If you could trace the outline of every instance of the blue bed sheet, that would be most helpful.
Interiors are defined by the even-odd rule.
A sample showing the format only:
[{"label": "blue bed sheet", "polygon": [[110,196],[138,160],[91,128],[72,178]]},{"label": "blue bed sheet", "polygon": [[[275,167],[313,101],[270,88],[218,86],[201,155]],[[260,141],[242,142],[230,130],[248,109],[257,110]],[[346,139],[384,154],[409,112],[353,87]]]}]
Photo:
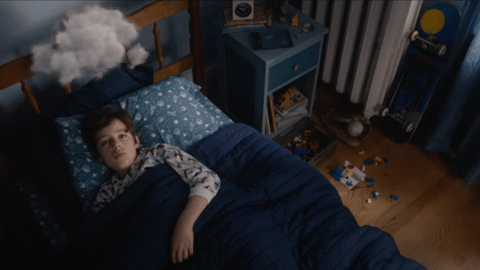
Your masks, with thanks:
[{"label": "blue bed sheet", "polygon": [[358,226],[350,211],[343,205],[337,192],[327,179],[311,166],[247,125],[237,123],[225,127],[196,144],[190,152],[206,165],[216,171],[221,177],[222,185],[217,195],[206,208],[194,226],[195,240],[194,255],[181,264],[173,265],[171,261],[170,242],[174,226],[187,201],[189,189],[168,165],[162,164],[145,173],[124,193],[92,219],[90,225],[79,231],[70,252],[78,257],[78,261],[69,265],[88,264],[87,269],[171,269],[305,269],[426,269],[415,261],[401,256],[393,239],[389,234],[371,226]]}]

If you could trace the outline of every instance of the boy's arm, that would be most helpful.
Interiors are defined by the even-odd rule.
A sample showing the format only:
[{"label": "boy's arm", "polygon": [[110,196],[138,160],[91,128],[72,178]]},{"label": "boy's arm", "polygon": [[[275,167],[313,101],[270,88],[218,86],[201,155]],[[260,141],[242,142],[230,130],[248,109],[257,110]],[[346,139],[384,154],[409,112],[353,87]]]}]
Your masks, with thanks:
[{"label": "boy's arm", "polygon": [[193,226],[198,218],[202,212],[206,207],[208,203],[206,199],[198,195],[190,196],[186,206],[179,218],[175,227],[172,238],[172,260],[174,263],[181,262],[186,259],[193,254],[194,250],[194,241]]},{"label": "boy's arm", "polygon": [[198,195],[206,199],[208,203],[215,197],[220,188],[221,182],[219,176],[213,171],[189,154],[181,150],[177,147],[168,144],[164,144],[163,153],[163,158],[165,162],[181,176],[182,180],[190,186],[190,196]]},{"label": "boy's arm", "polygon": [[193,244],[194,242],[193,227],[196,221],[205,208],[216,195],[220,187],[220,178],[216,173],[208,168],[189,154],[181,150],[177,147],[167,144],[163,144],[163,158],[166,163],[180,175],[183,181],[189,185],[190,189],[189,201],[180,216],[175,227],[172,238],[172,259],[174,263],[181,262],[193,254]]}]

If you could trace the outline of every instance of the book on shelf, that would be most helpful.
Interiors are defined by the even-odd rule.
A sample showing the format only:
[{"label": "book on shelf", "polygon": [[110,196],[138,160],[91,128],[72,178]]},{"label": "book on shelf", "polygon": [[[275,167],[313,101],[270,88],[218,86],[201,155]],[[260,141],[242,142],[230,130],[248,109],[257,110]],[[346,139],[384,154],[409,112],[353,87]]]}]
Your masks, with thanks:
[{"label": "book on shelf", "polygon": [[279,104],[275,104],[275,108],[279,109],[278,110],[278,113],[283,116],[289,112],[302,106],[306,106],[308,103],[308,99],[295,87],[289,89],[293,89],[293,94],[285,105],[284,103],[281,107]]},{"label": "book on shelf", "polygon": [[265,127],[265,133],[266,135],[270,135],[271,134],[270,129],[270,125],[268,111],[267,109],[266,113],[265,118],[266,116]]},{"label": "book on shelf", "polygon": [[302,114],[301,114],[289,117],[281,121],[277,122],[277,128],[281,128],[290,124],[295,123],[300,120],[308,114],[306,113]]},{"label": "book on shelf", "polygon": [[293,117],[299,115],[304,115],[308,114],[307,104],[303,105],[305,106],[301,106],[290,111],[287,114],[283,115],[279,114],[276,110],[275,117],[276,122],[282,121],[291,117]]},{"label": "book on shelf", "polygon": [[273,133],[276,133],[276,124],[273,104],[273,100],[272,95],[268,95],[268,111],[271,118],[271,124]]}]

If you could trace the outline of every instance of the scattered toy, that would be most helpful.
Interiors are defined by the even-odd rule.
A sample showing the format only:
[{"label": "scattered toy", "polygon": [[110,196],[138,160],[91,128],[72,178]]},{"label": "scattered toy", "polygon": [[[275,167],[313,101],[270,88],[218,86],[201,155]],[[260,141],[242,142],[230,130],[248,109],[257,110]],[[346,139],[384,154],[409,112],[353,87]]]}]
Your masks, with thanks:
[{"label": "scattered toy", "polygon": [[347,160],[339,166],[337,168],[333,168],[330,173],[330,175],[336,179],[337,181],[341,182],[345,185],[350,189],[351,189],[360,181],[365,178],[366,175],[360,170],[354,166],[353,165],[352,163]]},{"label": "scattered toy", "polygon": [[391,195],[391,199],[398,201],[399,200],[398,196],[394,195]]},{"label": "scattered toy", "polygon": [[377,196],[377,193],[374,191],[372,191],[373,196],[376,200]]},{"label": "scattered toy", "polygon": [[382,162],[382,159],[380,157],[376,156],[375,156],[374,160],[378,162]]},{"label": "scattered toy", "polygon": [[365,154],[365,151],[361,151],[360,150],[359,155],[361,155]]},{"label": "scattered toy", "polygon": [[372,203],[372,201],[369,197],[367,200],[367,203]]},{"label": "scattered toy", "polygon": [[301,133],[303,135],[301,136],[305,136],[308,137],[312,135],[312,130],[305,130]]},{"label": "scattered toy", "polygon": [[373,159],[369,158],[365,160],[364,163],[366,165],[367,165],[373,161],[371,160]]},{"label": "scattered toy", "polygon": [[364,173],[365,169],[365,167],[366,166],[362,165],[361,169]]},{"label": "scattered toy", "polygon": [[331,171],[330,174],[332,177],[338,181],[341,181],[341,176],[338,175],[333,172],[335,171]]},{"label": "scattered toy", "polygon": [[343,172],[347,178],[347,179],[351,177],[352,177],[353,173],[348,167],[345,167],[343,171]]},{"label": "scattered toy", "polygon": [[365,180],[369,183],[374,183],[374,179],[370,178],[368,178]]},{"label": "scattered toy", "polygon": [[383,159],[384,163],[388,164],[389,162],[388,158],[385,158]]},{"label": "scattered toy", "polygon": [[379,165],[378,164],[378,162],[375,162],[375,166]]}]

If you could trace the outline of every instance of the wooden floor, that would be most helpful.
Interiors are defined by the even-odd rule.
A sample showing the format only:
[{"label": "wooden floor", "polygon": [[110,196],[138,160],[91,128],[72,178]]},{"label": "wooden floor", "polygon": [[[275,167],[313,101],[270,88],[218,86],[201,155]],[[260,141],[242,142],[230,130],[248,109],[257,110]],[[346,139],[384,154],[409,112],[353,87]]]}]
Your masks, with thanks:
[{"label": "wooden floor", "polygon": [[[468,186],[451,174],[446,162],[437,154],[423,150],[421,146],[412,143],[398,144],[387,138],[374,126],[367,140],[356,148],[340,142],[334,155],[318,168],[331,182],[338,191],[343,202],[352,212],[360,226],[369,225],[377,227],[391,234],[397,244],[402,255],[414,259],[429,269],[480,269],[480,192],[477,187]],[[330,168],[337,166],[345,160],[349,160],[359,169],[366,158],[377,156],[389,158],[389,164],[370,165],[366,167],[366,176],[375,179],[375,187],[367,189],[366,182],[359,183],[356,190],[350,190],[329,175]],[[371,192],[375,190],[381,194],[374,200]],[[389,198],[391,194],[397,195],[400,199],[396,201]],[[372,198],[372,204],[366,203],[366,198]],[[362,150],[366,151],[364,155],[357,154]]]}]

